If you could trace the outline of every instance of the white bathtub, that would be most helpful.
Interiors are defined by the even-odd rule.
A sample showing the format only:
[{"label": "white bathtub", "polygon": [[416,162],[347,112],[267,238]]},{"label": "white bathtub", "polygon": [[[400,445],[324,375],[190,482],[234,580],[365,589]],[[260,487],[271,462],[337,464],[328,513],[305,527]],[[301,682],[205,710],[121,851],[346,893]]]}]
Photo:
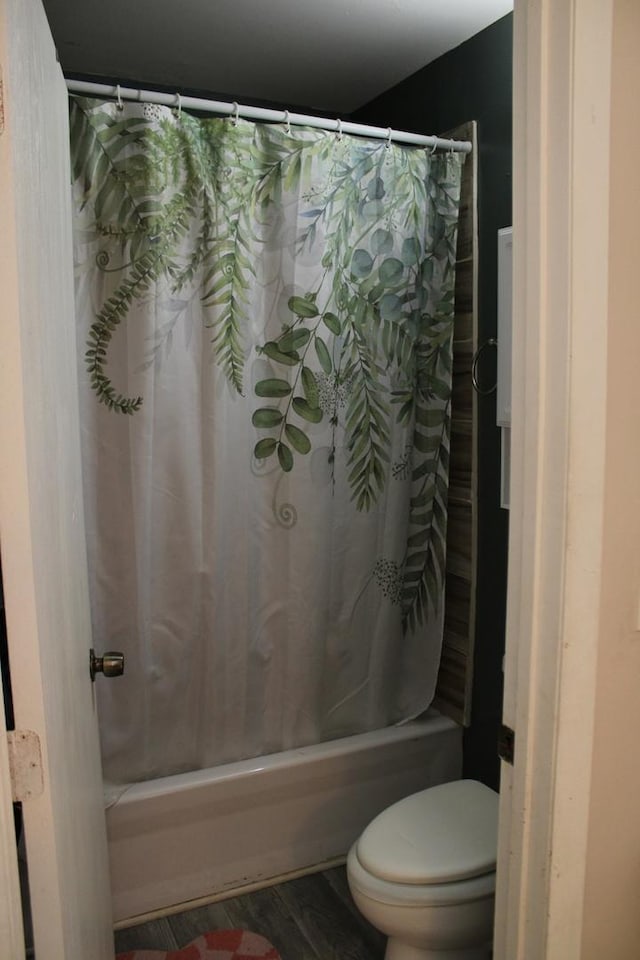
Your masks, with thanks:
[{"label": "white bathtub", "polygon": [[168,913],[193,901],[205,902],[344,859],[352,842],[376,814],[393,802],[424,787],[459,778],[461,769],[461,729],[432,710],[425,719],[409,724],[223,766],[131,785],[107,811],[114,920],[120,927],[159,911]]}]

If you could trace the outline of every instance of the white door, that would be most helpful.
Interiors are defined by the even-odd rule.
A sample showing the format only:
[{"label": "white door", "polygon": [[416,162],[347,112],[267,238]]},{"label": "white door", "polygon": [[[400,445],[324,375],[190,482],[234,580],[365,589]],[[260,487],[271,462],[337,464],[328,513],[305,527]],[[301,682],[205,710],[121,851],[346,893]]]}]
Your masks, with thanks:
[{"label": "white door", "polygon": [[[4,125],[0,137],[0,539],[16,728],[36,731],[42,748],[44,792],[23,804],[36,956],[48,960],[113,960],[107,852],[95,703],[89,673],[90,629],[80,465],[70,206],[70,177],[66,89],[40,0],[0,0],[0,65],[2,72]],[[13,870],[0,873],[0,896],[15,890]],[[5,802],[0,824],[6,826],[6,765],[0,751],[0,774]],[[20,955],[14,935],[10,957]]]}]

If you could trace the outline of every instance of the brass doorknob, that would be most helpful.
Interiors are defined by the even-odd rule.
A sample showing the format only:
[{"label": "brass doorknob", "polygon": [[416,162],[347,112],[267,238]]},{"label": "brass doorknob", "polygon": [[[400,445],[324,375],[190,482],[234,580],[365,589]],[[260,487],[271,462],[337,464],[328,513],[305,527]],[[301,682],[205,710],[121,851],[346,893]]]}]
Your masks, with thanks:
[{"label": "brass doorknob", "polygon": [[97,673],[102,673],[107,677],[117,677],[122,675],[124,671],[124,656],[121,652],[113,651],[107,651],[101,657],[96,656],[94,650],[90,649],[90,677],[93,682]]}]

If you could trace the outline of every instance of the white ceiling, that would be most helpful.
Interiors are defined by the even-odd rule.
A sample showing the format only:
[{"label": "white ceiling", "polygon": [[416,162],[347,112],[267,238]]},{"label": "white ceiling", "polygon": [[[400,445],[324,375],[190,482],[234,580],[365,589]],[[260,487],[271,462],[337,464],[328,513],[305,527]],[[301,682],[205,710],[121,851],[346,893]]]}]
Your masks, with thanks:
[{"label": "white ceiling", "polygon": [[146,84],[211,92],[241,101],[269,100],[288,105],[348,114],[511,11],[514,0],[43,0],[64,71]]}]

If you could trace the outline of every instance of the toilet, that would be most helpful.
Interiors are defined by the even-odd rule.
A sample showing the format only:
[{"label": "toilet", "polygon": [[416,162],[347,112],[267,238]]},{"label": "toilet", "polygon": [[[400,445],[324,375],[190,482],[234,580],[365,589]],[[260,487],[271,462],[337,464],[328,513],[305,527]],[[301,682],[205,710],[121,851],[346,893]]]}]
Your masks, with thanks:
[{"label": "toilet", "polygon": [[385,960],[486,960],[490,957],[493,924],[497,844],[498,796],[493,790],[474,780],[461,780],[436,786],[412,795],[392,805],[373,820],[352,847],[347,859],[347,875],[352,896],[360,912],[388,938]]}]

